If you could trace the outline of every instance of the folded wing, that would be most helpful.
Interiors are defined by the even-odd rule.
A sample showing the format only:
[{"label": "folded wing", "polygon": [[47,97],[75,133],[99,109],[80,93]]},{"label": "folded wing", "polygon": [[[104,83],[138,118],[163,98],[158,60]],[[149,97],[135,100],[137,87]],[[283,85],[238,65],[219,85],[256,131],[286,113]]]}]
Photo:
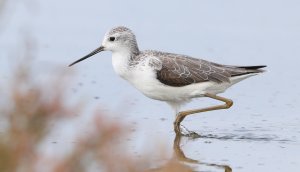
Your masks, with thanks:
[{"label": "folded wing", "polygon": [[150,54],[161,61],[160,67],[157,71],[157,79],[161,82],[166,85],[179,87],[181,86],[185,86],[190,84],[211,81],[218,83],[230,82],[230,77],[244,75],[251,73],[258,73],[264,70],[258,69],[266,66],[230,66],[214,63],[199,59],[194,58],[187,56],[169,53],[158,52],[154,51],[150,51],[146,53],[152,53]]}]

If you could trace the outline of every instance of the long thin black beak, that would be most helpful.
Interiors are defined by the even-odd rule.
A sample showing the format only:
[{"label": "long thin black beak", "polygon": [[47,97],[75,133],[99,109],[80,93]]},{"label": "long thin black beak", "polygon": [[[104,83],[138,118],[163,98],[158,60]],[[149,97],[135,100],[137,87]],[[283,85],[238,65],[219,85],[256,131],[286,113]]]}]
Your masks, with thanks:
[{"label": "long thin black beak", "polygon": [[69,67],[74,65],[75,64],[88,58],[104,50],[104,48],[105,47],[101,46],[100,47],[96,49],[87,55],[70,64]]}]

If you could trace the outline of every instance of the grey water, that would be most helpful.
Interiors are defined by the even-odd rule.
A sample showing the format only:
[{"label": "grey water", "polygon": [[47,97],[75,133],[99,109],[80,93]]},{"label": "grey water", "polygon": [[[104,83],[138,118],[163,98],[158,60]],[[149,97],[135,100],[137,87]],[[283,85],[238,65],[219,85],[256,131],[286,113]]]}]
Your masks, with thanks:
[{"label": "grey water", "polygon": [[[237,65],[267,65],[267,72],[261,75],[252,77],[230,88],[222,96],[232,99],[235,103],[231,109],[193,115],[185,119],[183,125],[189,129],[200,133],[203,137],[196,139],[181,138],[179,146],[187,158],[201,162],[194,166],[204,171],[224,171],[226,165],[234,171],[298,171],[300,164],[299,154],[300,150],[300,76],[299,72],[300,58],[300,2],[291,0],[241,1],[230,0],[224,1],[140,1],[135,0],[125,1],[118,0],[106,1],[77,1],[64,0],[60,1],[45,1],[26,3],[11,1],[8,5],[11,14],[6,14],[5,24],[1,25],[0,42],[0,74],[1,82],[5,82],[9,76],[8,71],[17,59],[11,59],[10,53],[21,54],[21,50],[14,48],[21,44],[25,34],[30,34],[38,53],[33,62],[36,78],[41,82],[56,74],[57,70],[67,68],[67,65],[99,46],[106,31],[112,27],[122,25],[131,28],[136,34],[140,49],[152,49],[189,55],[224,64]],[[91,109],[99,108],[109,113],[110,117],[132,127],[131,137],[128,141],[133,152],[139,155],[144,144],[165,144],[171,157],[175,136],[173,129],[174,112],[164,103],[147,98],[115,74],[111,65],[111,54],[106,51],[67,70],[72,70],[75,77],[70,84],[69,93],[70,100],[81,100]],[[59,143],[72,144],[74,132],[81,132],[74,129],[87,125],[91,117],[87,111],[69,124],[62,127],[52,135],[51,140],[44,150],[48,152],[58,149],[60,144],[50,144],[54,141]],[[204,98],[195,100],[182,109],[204,107],[219,103],[215,101]]]}]

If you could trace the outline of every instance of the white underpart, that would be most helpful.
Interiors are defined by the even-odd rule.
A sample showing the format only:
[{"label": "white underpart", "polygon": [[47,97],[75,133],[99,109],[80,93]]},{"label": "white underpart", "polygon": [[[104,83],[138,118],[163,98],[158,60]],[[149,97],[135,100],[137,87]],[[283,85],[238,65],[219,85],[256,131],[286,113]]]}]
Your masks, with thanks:
[{"label": "white underpart", "polygon": [[129,55],[127,56],[123,53],[119,53],[115,52],[112,56],[112,62],[115,72],[123,78],[131,83],[135,87],[145,95],[150,98],[158,100],[165,101],[172,106],[177,113],[181,105],[188,102],[193,98],[199,97],[203,97],[205,93],[218,94],[224,92],[228,88],[234,84],[240,81],[256,74],[249,74],[230,78],[230,83],[218,83],[210,81],[206,82],[198,83],[180,87],[174,87],[163,84],[156,78],[156,72],[154,67],[149,65],[150,62],[157,62],[157,59],[154,57],[149,57],[145,60],[141,62],[136,66],[131,68],[128,66],[129,62]]}]

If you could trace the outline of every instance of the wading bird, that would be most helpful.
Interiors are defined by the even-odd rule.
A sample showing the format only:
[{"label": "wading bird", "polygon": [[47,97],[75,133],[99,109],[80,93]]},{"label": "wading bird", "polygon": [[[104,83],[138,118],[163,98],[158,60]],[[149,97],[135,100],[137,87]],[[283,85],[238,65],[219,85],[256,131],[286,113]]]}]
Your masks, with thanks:
[{"label": "wading bird", "polygon": [[[176,118],[174,122],[174,129],[177,134],[181,134],[180,124],[186,116],[197,113],[208,111],[231,108],[233,100],[218,96],[217,94],[224,92],[226,89],[240,81],[263,72],[262,68],[267,66],[262,65],[258,66],[234,66],[215,63],[204,60],[183,55],[163,52],[150,50],[140,51],[134,33],[126,27],[120,26],[112,29],[105,34],[103,41],[100,47],[94,50],[94,51],[69,65],[69,67],[102,51],[112,51],[112,64],[114,69],[117,74],[129,82],[146,96],[153,99],[165,101],[175,109],[176,113]],[[198,97],[207,97],[224,102],[225,104],[200,109],[196,109],[184,111],[179,111],[179,107],[183,104],[188,102],[192,99]]]}]

